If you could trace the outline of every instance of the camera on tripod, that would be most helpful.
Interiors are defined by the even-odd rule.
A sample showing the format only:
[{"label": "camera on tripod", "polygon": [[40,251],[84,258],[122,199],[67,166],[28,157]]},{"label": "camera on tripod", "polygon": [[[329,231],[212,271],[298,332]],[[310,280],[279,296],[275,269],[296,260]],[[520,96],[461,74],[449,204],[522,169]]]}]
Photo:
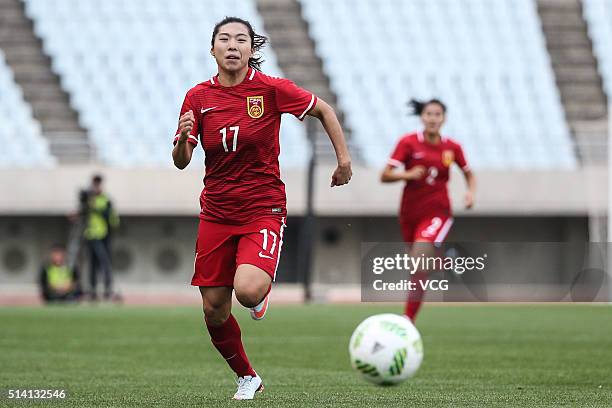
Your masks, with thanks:
[{"label": "camera on tripod", "polygon": [[85,215],[87,212],[89,208],[89,201],[92,194],[92,191],[88,189],[81,189],[79,192],[78,198],[79,206],[79,211],[80,215]]}]

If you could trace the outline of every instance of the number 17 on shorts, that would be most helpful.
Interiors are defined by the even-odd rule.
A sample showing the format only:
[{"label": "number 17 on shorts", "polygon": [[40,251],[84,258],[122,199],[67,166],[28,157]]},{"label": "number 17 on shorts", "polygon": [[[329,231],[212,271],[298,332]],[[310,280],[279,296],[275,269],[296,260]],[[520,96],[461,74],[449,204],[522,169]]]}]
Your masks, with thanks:
[{"label": "number 17 on shorts", "polygon": [[237,260],[238,265],[245,263],[254,265],[267,272],[271,276],[273,280],[275,279],[283,243],[283,234],[285,226],[285,217],[270,217],[257,222],[258,233],[248,233],[240,239],[238,247]]},{"label": "number 17 on shorts", "polygon": [[236,269],[240,264],[248,264],[256,266],[270,275],[274,281],[275,278],[283,242],[283,234],[285,226],[285,218],[280,216],[270,216],[242,225],[228,225],[201,220],[198,233],[194,266],[194,274],[191,284],[195,286],[232,286]]}]

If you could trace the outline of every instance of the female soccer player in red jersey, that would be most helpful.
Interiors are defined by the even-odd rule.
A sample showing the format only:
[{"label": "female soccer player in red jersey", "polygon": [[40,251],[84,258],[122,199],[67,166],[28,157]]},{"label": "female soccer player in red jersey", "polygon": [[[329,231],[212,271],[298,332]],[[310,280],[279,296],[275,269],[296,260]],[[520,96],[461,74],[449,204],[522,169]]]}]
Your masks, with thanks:
[{"label": "female soccer player in red jersey", "polygon": [[280,151],[279,136],[281,114],[290,113],[302,120],[307,114],[320,120],[330,138],[336,153],[338,164],[331,178],[331,187],[347,184],[352,176],[351,161],[342,130],[334,111],[327,103],[288,80],[268,76],[260,72],[261,57],[255,55],[265,44],[268,39],[255,33],[249,22],[229,16],[214,26],[211,44],[211,53],[217,62],[218,74],[188,91],[182,106],[172,154],[175,166],[182,170],[189,164],[194,149],[200,142],[205,151],[205,186],[200,197],[201,212],[196,247],[194,273],[191,284],[199,287],[202,297],[205,322],[213,344],[238,376],[238,388],[234,399],[252,399],[256,391],[264,390],[262,381],[250,364],[242,344],[239,325],[231,312],[232,290],[242,305],[251,309],[251,316],[257,320],[262,319],[268,306],[268,295],[275,277],[283,241],[286,212],[285,188],[280,176],[278,157]]},{"label": "female soccer player in red jersey", "polygon": [[[426,102],[411,100],[410,104],[415,114],[420,115],[425,130],[403,136],[398,143],[381,175],[381,182],[389,182],[406,181],[402,197],[399,220],[404,241],[408,243],[422,243],[413,246],[413,256],[418,256],[432,247],[426,243],[442,243],[451,228],[453,222],[447,188],[451,163],[455,163],[462,169],[468,188],[465,198],[465,205],[468,209],[473,206],[475,189],[475,177],[467,164],[461,145],[440,133],[441,128],[445,121],[446,107],[440,100],[433,99]],[[425,270],[421,270],[411,275],[411,281],[416,282],[415,289],[411,291],[405,306],[405,315],[414,322],[421,304],[424,292],[418,281],[426,281],[427,274]]]}]

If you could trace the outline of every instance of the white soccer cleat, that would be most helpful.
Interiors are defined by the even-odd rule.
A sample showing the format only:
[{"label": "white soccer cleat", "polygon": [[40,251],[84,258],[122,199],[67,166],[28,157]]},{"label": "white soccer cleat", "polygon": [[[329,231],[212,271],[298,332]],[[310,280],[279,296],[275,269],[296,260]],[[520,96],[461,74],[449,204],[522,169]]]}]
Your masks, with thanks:
[{"label": "white soccer cleat", "polygon": [[238,400],[252,400],[256,392],[263,392],[264,388],[261,378],[258,376],[246,376],[242,377],[239,377],[237,381],[238,387],[233,399]]},{"label": "white soccer cleat", "polygon": [[261,303],[256,306],[252,308],[250,308],[250,314],[253,320],[259,320],[263,319],[266,313],[268,307],[269,299],[269,293],[262,301]]}]

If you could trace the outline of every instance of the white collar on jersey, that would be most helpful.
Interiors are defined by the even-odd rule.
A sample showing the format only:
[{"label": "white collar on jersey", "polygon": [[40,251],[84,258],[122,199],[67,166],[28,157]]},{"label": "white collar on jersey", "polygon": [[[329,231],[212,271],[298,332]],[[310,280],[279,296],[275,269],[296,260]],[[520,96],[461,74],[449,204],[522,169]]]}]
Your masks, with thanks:
[{"label": "white collar on jersey", "polygon": [[[247,70],[247,77],[249,81],[253,79],[255,75],[256,71],[256,70],[250,67],[248,68],[250,71],[250,75]],[[216,84],[215,80],[215,76],[214,76],[210,78],[210,80],[211,84],[215,85]]]},{"label": "white collar on jersey", "polygon": [[[424,136],[422,131],[418,131],[417,133],[417,137],[418,141],[422,143],[425,141]],[[445,142],[447,141],[447,137],[443,135],[441,135],[441,142]]]}]

